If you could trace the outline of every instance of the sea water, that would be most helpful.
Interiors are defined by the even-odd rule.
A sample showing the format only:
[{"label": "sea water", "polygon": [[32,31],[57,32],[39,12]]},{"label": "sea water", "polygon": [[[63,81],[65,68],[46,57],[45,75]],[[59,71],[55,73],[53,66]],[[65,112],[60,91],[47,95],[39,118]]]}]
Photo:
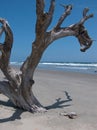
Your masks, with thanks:
[{"label": "sea water", "polygon": [[[88,73],[97,74],[97,63],[87,62],[41,62],[38,64],[38,68],[42,69],[53,70],[67,71],[76,72]],[[22,62],[11,62],[11,65],[18,66],[20,66],[24,63]]]}]

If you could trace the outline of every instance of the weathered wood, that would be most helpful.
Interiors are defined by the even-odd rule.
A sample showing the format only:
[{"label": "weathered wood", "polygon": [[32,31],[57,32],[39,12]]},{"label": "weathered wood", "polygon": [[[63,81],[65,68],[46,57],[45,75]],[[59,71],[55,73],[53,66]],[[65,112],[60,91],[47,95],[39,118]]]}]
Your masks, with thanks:
[{"label": "weathered wood", "polygon": [[83,17],[78,23],[71,25],[67,27],[61,27],[64,21],[68,15],[70,15],[72,9],[72,5],[65,5],[67,6],[61,5],[64,7],[64,11],[62,15],[59,19],[56,25],[50,31],[46,31],[50,25],[52,21],[53,16],[55,7],[55,0],[51,0],[50,5],[48,12],[44,12],[45,5],[45,1],[43,0],[36,0],[36,12],[37,16],[36,25],[36,36],[35,40],[32,44],[32,49],[31,53],[27,58],[24,63],[21,67],[19,72],[17,72],[11,67],[9,62],[10,60],[11,51],[13,42],[13,34],[11,29],[8,23],[5,19],[0,18],[0,22],[2,25],[0,29],[0,34],[1,36],[4,31],[5,35],[5,39],[4,43],[0,43],[0,68],[6,77],[7,81],[1,81],[0,84],[0,92],[1,92],[5,95],[17,106],[24,109],[32,112],[41,111],[46,111],[43,107],[39,102],[34,95],[32,89],[33,84],[34,86],[34,82],[33,78],[34,72],[44,52],[48,46],[56,40],[60,38],[70,36],[74,36],[78,39],[81,46],[85,46],[80,50],[84,52],[92,45],[92,41],[87,31],[84,26],[85,21],[94,16],[92,15],[94,14],[86,15],[89,10],[90,9],[85,8],[83,12]]}]

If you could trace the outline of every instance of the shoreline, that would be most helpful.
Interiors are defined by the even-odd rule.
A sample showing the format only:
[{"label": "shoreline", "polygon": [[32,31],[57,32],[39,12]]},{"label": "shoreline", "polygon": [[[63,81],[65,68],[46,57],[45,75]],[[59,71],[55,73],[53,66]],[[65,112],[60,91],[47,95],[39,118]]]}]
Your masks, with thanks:
[{"label": "shoreline", "polygon": [[[69,71],[74,72],[88,73],[97,74],[97,62],[49,62],[51,61],[47,62],[43,61],[45,62],[41,62],[39,63],[37,68],[49,70],[53,70],[64,71],[71,72]],[[23,62],[11,62],[11,65],[19,66],[23,64]]]},{"label": "shoreline", "polygon": [[[30,129],[37,130],[54,130],[52,129],[61,130],[65,130],[63,129],[70,130],[95,130],[97,127],[97,105],[96,101],[97,97],[97,75],[93,74],[87,74],[72,72],[66,72],[56,71],[46,70],[36,69],[34,76],[35,84],[34,83],[33,90],[35,95],[43,106],[47,108],[49,110],[45,113],[38,113],[34,114],[27,112],[25,112],[19,109],[14,108],[7,98],[1,94],[0,95],[0,129],[3,130],[7,129],[22,130]],[[65,112],[72,112],[72,111],[77,113],[77,117],[74,119],[69,119],[68,117],[62,116],[61,117],[60,113]],[[0,77],[2,76],[0,71]]]},{"label": "shoreline", "polygon": [[[47,71],[51,71],[49,72],[53,71],[56,72],[54,71],[59,72],[67,73],[65,72],[70,73],[75,73],[84,74],[88,74],[97,75],[97,71],[96,70],[94,71],[87,71],[89,70],[86,71],[82,70],[78,69],[80,70],[68,69],[61,69],[53,68],[41,67],[37,67],[35,71],[40,70]],[[22,66],[19,65],[11,65],[13,68],[18,69]]]},{"label": "shoreline", "polygon": [[97,75],[97,71],[88,71],[90,72],[87,71],[82,70],[84,71],[81,70],[77,70],[71,69],[73,70],[69,69],[63,69],[65,70],[61,69],[54,69],[48,68],[50,69],[44,68],[39,67],[35,69],[37,70],[50,71],[50,72],[53,71],[67,73],[73,73],[86,74],[91,74],[89,75],[93,74],[91,75]]}]

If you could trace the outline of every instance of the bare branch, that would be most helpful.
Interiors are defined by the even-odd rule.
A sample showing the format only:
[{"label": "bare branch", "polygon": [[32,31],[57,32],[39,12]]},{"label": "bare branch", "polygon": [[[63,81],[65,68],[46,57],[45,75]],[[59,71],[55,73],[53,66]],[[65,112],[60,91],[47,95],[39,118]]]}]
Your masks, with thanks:
[{"label": "bare branch", "polygon": [[10,59],[11,52],[13,41],[13,34],[9,26],[7,21],[4,19],[0,18],[0,22],[2,23],[3,32],[5,33],[5,39],[4,43],[0,44],[0,50],[2,54],[1,53],[0,60],[0,68],[3,72],[6,77],[10,82],[11,84],[15,84],[12,86],[17,86],[17,84],[21,83],[17,81],[21,80],[20,79],[18,75],[17,73],[16,75],[16,71],[10,67],[9,63]]},{"label": "bare branch", "polygon": [[3,25],[0,29],[0,34],[1,36],[4,30]]},{"label": "bare branch", "polygon": [[51,2],[48,14],[46,21],[46,28],[45,26],[46,30],[52,21],[53,14],[54,12],[55,4],[55,0],[51,0]]},{"label": "bare branch", "polygon": [[36,0],[36,9],[37,17],[40,18],[41,18],[42,14],[43,16],[44,10],[45,5],[44,0]]},{"label": "bare branch", "polygon": [[[46,31],[50,24],[52,20],[54,10],[55,4],[55,0],[51,0],[50,7],[48,12],[44,12],[44,10],[38,12],[36,24],[36,33],[37,37],[41,35],[39,34],[43,34],[44,33],[45,34]],[[44,4],[43,0],[41,6],[45,5],[43,4],[43,2]],[[35,7],[38,8],[40,8],[40,5],[39,7],[37,6]],[[38,5],[40,3],[35,4]],[[38,10],[40,9],[36,9]],[[42,32],[43,32],[43,33],[42,33]],[[42,35],[42,36],[43,36],[43,35]]]},{"label": "bare branch", "polygon": [[71,30],[73,29],[66,27],[68,28],[62,28],[55,30],[55,29],[50,32],[51,34],[51,38],[48,38],[52,40],[47,44],[50,44],[54,41],[60,38],[62,38],[68,36],[74,36],[75,35],[75,31]]},{"label": "bare branch", "polygon": [[89,10],[89,8],[85,8],[83,11],[83,17],[80,21],[79,24],[84,24],[87,19],[88,21],[88,19],[93,17],[93,14],[91,14],[87,15],[87,13]]},{"label": "bare branch", "polygon": [[[4,31],[5,34],[5,40],[4,43],[2,44],[2,52],[4,52],[2,53],[2,58],[0,59],[2,61],[2,65],[4,65],[6,67],[8,66],[9,63],[9,60],[10,60],[10,54],[11,54],[12,43],[13,44],[13,35],[12,32],[7,22],[5,19],[0,18],[0,21],[3,25],[2,26],[4,26],[2,27],[3,28],[2,30]],[[5,63],[7,63],[5,64]],[[1,65],[1,64],[0,64]],[[6,66],[5,65],[6,65]]]},{"label": "bare branch", "polygon": [[65,9],[65,11],[61,17],[60,17],[58,22],[55,28],[56,29],[60,28],[60,27],[64,20],[69,14],[70,16],[70,13],[72,9],[72,5],[66,5],[68,6],[62,5]]},{"label": "bare branch", "polygon": [[84,18],[89,10],[89,8],[84,8],[83,12],[83,16]]},{"label": "bare branch", "polygon": [[47,13],[52,14],[53,14],[55,5],[55,0],[51,0],[50,9],[49,7],[49,12]]}]

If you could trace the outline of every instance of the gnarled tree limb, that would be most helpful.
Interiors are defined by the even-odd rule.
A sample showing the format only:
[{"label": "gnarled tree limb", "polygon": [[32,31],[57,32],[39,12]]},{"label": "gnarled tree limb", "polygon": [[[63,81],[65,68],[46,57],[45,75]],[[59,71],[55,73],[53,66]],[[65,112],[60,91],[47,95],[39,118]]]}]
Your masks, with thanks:
[{"label": "gnarled tree limb", "polygon": [[1,28],[2,32],[1,35],[4,31],[5,35],[5,39],[4,43],[1,43],[0,46],[1,55],[0,58],[0,68],[3,72],[6,77],[9,81],[9,82],[11,85],[12,88],[13,86],[15,90],[16,89],[19,83],[19,79],[20,80],[18,75],[15,70],[10,67],[10,62],[9,64],[11,52],[13,41],[13,35],[11,30],[9,26],[7,21],[4,19],[0,18],[0,22],[2,23],[2,27]]},{"label": "gnarled tree limb", "polygon": [[87,19],[88,21],[88,19],[93,17],[93,14],[86,15],[89,10],[90,9],[85,8],[83,11],[83,17],[78,23],[71,25],[67,27],[61,27],[61,25],[67,16],[70,14],[72,7],[71,5],[68,5],[64,7],[66,8],[64,13],[63,14],[60,18],[57,24],[54,29],[53,29],[50,31],[51,35],[51,39],[50,43],[54,42],[53,41],[63,37],[69,36],[73,36],[77,37],[78,40],[81,46],[81,49],[79,49],[83,52],[84,52],[91,46],[93,41],[90,37],[88,33],[83,24],[84,24]]},{"label": "gnarled tree limb", "polygon": [[17,71],[13,70],[9,63],[10,59],[11,52],[13,41],[13,35],[10,27],[5,19],[0,18],[0,23],[2,23],[2,25],[0,29],[0,34],[1,36],[4,31],[5,35],[5,39],[4,43],[1,43],[0,46],[0,68],[4,74],[7,78],[7,82],[0,83],[1,84],[0,89],[3,93],[4,94],[10,98],[13,103],[17,106],[26,110],[34,112],[42,110],[44,110],[42,105],[39,102],[34,95],[32,91],[32,86],[34,83],[33,77],[34,73],[35,70],[44,52],[48,46],[56,40],[63,37],[69,36],[73,36],[77,38],[80,43],[81,47],[81,51],[86,51],[92,45],[92,41],[87,31],[84,26],[85,21],[94,16],[92,15],[94,14],[87,15],[87,13],[89,9],[85,8],[83,12],[83,17],[80,21],[75,24],[71,25],[67,27],[62,27],[62,24],[66,18],[66,17],[70,15],[72,9],[72,5],[65,5],[67,6],[62,5],[65,9],[62,15],[59,19],[55,26],[49,31],[47,30],[50,25],[52,21],[53,16],[55,7],[55,0],[51,0],[50,2],[50,6],[48,12],[46,12],[44,11],[45,5],[45,1],[43,0],[36,0],[36,11],[37,17],[36,24],[36,28],[35,33],[36,31],[36,36],[35,40],[32,45],[32,49],[31,53],[27,58],[24,63],[21,67],[20,70],[21,70],[21,74],[15,72]]}]

